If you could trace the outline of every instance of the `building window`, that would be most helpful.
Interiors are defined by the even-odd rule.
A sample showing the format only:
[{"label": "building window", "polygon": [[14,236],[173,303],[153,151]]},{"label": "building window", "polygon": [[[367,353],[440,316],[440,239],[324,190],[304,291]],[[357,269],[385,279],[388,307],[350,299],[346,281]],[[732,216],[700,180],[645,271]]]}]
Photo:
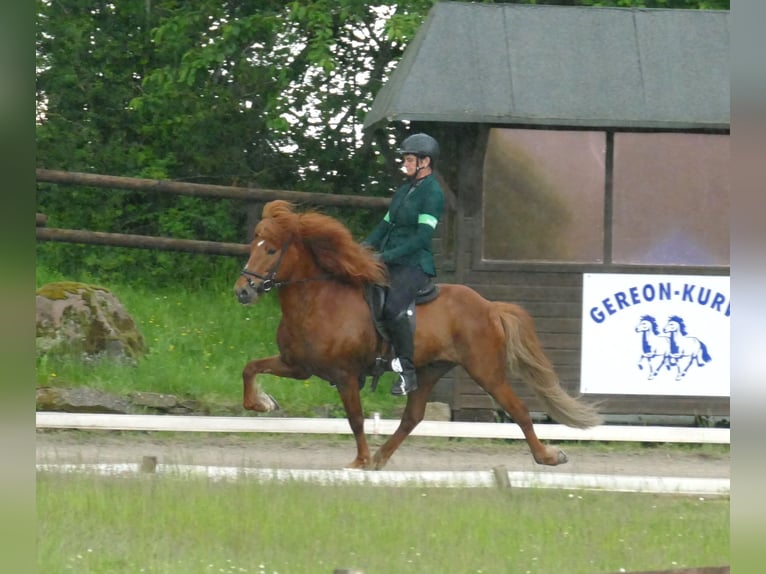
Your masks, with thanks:
[{"label": "building window", "polygon": [[604,213],[606,136],[604,132],[509,129],[495,128],[490,131],[484,165],[483,187],[482,259],[486,261],[603,262],[604,244]]},{"label": "building window", "polygon": [[612,258],[614,263],[653,265],[729,266],[729,135],[666,133],[617,133],[614,137],[614,168],[613,187]]}]

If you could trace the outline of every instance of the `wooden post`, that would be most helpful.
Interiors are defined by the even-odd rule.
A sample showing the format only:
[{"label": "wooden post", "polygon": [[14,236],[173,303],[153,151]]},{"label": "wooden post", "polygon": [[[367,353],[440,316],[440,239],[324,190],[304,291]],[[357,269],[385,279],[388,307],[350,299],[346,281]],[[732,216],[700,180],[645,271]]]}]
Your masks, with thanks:
[{"label": "wooden post", "polygon": [[500,465],[493,468],[493,471],[497,487],[503,489],[510,489],[511,487],[507,469],[504,465]]},{"label": "wooden post", "polygon": [[143,456],[141,464],[141,472],[146,473],[153,473],[156,471],[157,461],[157,456]]}]

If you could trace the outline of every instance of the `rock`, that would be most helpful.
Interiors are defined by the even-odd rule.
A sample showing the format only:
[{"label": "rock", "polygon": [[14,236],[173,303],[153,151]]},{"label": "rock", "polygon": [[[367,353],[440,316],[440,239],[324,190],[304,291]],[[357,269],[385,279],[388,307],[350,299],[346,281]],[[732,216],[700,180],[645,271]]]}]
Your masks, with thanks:
[{"label": "rock", "polygon": [[36,411],[50,411],[84,413],[108,413],[129,414],[134,413],[175,414],[179,415],[202,414],[208,414],[209,407],[193,400],[179,400],[175,395],[159,393],[138,391],[129,393],[127,397],[112,394],[88,387],[37,387]]},{"label": "rock", "polygon": [[449,404],[441,402],[428,402],[425,409],[424,420],[437,421],[451,421],[451,409]]},{"label": "rock", "polygon": [[[452,420],[451,411],[449,404],[441,402],[427,402],[423,420],[438,421],[448,421]],[[405,405],[400,405],[393,409],[392,418],[401,418],[405,409]]]},{"label": "rock", "polygon": [[166,410],[179,406],[178,399],[174,395],[150,392],[137,392],[129,393],[129,398],[133,405],[143,407],[147,407],[155,409]]},{"label": "rock", "polygon": [[38,355],[64,355],[86,360],[106,358],[119,360],[133,364],[146,353],[144,340],[134,321],[117,298],[107,289],[86,284],[71,282],[46,284],[37,291],[36,302],[36,347]]},{"label": "rock", "polygon": [[98,413],[127,414],[130,410],[131,405],[130,401],[120,396],[87,387],[69,388],[41,387],[36,389],[36,410],[41,411],[50,411],[80,413]]}]

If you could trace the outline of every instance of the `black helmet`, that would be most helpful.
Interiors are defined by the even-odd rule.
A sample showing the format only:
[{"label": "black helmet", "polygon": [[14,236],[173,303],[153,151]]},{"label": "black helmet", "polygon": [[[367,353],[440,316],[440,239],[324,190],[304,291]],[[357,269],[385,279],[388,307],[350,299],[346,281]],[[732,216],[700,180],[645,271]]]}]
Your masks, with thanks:
[{"label": "black helmet", "polygon": [[440,150],[437,141],[432,137],[424,133],[418,133],[409,136],[402,142],[401,146],[398,150],[398,154],[413,154],[419,156],[426,156],[430,157],[433,163],[438,159]]}]

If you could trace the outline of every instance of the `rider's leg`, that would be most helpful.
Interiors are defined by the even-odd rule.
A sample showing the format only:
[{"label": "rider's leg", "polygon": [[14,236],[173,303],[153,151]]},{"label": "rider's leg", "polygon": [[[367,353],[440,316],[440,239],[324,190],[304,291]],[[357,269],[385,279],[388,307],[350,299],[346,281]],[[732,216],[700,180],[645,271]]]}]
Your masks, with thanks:
[{"label": "rider's leg", "polygon": [[386,322],[386,327],[390,335],[396,356],[392,361],[392,369],[399,374],[399,379],[392,385],[391,394],[399,396],[404,396],[417,389],[417,384],[414,361],[413,363],[414,349],[413,335],[410,324],[410,320],[405,310],[394,318]]},{"label": "rider's leg", "polygon": [[407,308],[414,299],[418,290],[428,282],[428,276],[418,267],[391,265],[389,269],[389,286],[386,301],[383,312],[383,319],[387,330],[390,336],[396,357],[392,362],[392,369],[399,374],[399,379],[394,384],[391,391],[394,395],[403,396],[417,389],[417,385],[414,361],[414,337],[407,312]]}]

